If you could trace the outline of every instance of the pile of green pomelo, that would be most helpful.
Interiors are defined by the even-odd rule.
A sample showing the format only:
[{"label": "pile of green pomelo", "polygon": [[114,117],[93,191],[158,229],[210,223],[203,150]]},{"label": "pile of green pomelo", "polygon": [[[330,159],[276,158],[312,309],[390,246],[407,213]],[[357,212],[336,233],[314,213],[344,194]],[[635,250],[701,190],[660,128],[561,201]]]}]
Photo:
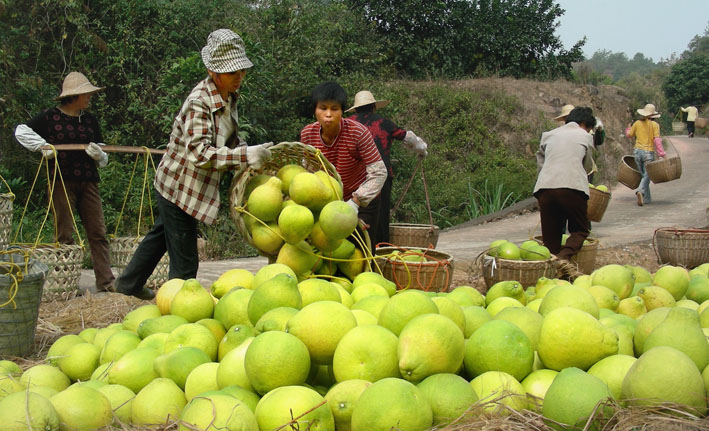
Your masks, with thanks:
[{"label": "pile of green pomelo", "polygon": [[61,336],[48,349],[45,362],[22,368],[12,361],[0,361],[0,428],[7,430],[90,430],[113,426],[131,430],[162,426],[180,430],[261,431],[282,429],[356,431],[440,429],[475,415],[504,416],[527,410],[542,415],[551,427],[584,427],[586,419],[612,406],[668,406],[699,418],[706,414],[709,383],[709,345],[703,328],[709,328],[709,263],[691,270],[665,265],[652,274],[639,266],[606,265],[572,282],[541,277],[532,287],[508,280],[493,284],[484,295],[471,286],[458,286],[447,292],[401,290],[378,273],[365,270],[364,255],[351,239],[358,221],[354,210],[339,198],[338,182],[321,174],[297,170],[249,182],[246,223],[255,245],[274,260],[254,273],[237,267],[223,274],[207,290],[196,279],[167,281],[157,292],[155,303],[138,307],[126,314],[122,322]]}]

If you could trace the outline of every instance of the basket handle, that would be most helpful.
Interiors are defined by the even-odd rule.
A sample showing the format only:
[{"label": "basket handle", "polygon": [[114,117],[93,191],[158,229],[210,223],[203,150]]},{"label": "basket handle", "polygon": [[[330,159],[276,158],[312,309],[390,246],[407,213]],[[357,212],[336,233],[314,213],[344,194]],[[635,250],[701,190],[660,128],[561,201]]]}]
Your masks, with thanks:
[{"label": "basket handle", "polygon": [[430,225],[433,225],[433,221],[432,212],[430,206],[430,201],[428,193],[427,184],[425,178],[424,168],[423,163],[423,156],[420,156],[418,163],[412,173],[412,175],[408,181],[401,195],[395,204],[392,212],[395,213],[402,202],[411,185],[416,174],[419,169],[421,170],[421,176],[423,183],[426,205],[428,212]]}]

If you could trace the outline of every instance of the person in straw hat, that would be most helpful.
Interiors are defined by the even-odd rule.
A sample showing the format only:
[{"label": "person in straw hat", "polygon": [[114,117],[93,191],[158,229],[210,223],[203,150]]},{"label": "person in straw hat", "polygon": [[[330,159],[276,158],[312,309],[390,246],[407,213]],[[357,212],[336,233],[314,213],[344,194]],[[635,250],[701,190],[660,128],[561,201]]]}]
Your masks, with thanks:
[{"label": "person in straw hat", "polygon": [[383,117],[376,112],[389,104],[390,100],[376,100],[370,91],[363,90],[355,94],[354,105],[344,112],[355,112],[355,114],[349,117],[366,126],[371,133],[387,170],[387,178],[378,198],[377,231],[375,232],[370,229],[369,233],[373,244],[389,243],[389,228],[392,184],[393,178],[393,172],[390,153],[394,139],[403,141],[405,147],[421,157],[427,156],[427,144],[412,131],[403,129],[390,120]]},{"label": "person in straw hat", "polygon": [[[643,108],[637,109],[637,113],[642,117],[633,123],[626,131],[627,138],[635,138],[634,157],[637,166],[642,176],[638,189],[635,191],[638,207],[651,203],[650,182],[649,174],[646,169],[646,164],[655,160],[655,139],[660,140],[660,128],[658,123],[652,120],[655,118],[659,118],[660,114],[656,111],[655,105],[651,104],[646,104]],[[664,154],[659,154],[661,158]]]},{"label": "person in straw hat", "polygon": [[[95,116],[87,111],[93,95],[105,88],[93,85],[85,75],[79,72],[72,71],[64,79],[61,93],[54,100],[59,102],[58,106],[46,110],[33,117],[28,123],[18,125],[15,131],[15,137],[23,146],[31,151],[40,152],[54,170],[58,165],[62,180],[52,185],[51,205],[55,215],[55,240],[61,244],[73,244],[74,222],[71,206],[76,209],[84,227],[91,252],[91,257],[98,291],[112,291],[115,278],[110,268],[109,247],[98,186],[100,180],[98,168],[103,167],[108,163],[108,156],[101,148],[103,139],[99,122]],[[61,144],[87,144],[85,150],[57,151],[52,146]]]},{"label": "person in straw hat", "polygon": [[220,204],[219,185],[222,171],[237,170],[247,166],[259,169],[270,156],[270,143],[252,146],[247,146],[239,141],[237,103],[238,93],[247,70],[254,65],[246,56],[244,43],[240,36],[228,29],[219,29],[209,34],[206,45],[200,51],[208,75],[194,87],[175,118],[166,152],[157,168],[154,183],[159,214],[153,227],[141,242],[128,265],[116,282],[117,292],[150,300],[155,294],[144,285],[167,250],[170,259],[169,278],[191,279],[196,277],[199,265],[198,248],[198,221],[210,224],[215,221]]},{"label": "person in straw hat", "polygon": [[553,120],[558,121],[562,123],[565,123],[568,115],[575,107],[575,106],[571,104],[567,104],[563,106],[562,106],[561,110],[558,116],[554,117]]}]

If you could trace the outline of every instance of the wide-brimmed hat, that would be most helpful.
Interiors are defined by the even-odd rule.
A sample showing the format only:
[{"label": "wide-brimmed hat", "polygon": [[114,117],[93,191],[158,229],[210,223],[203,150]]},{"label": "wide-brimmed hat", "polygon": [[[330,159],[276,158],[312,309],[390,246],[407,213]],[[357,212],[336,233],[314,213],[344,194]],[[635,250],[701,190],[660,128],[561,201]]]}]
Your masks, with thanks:
[{"label": "wide-brimmed hat", "polygon": [[217,73],[229,73],[244,69],[250,68],[254,65],[246,56],[244,43],[240,36],[229,29],[220,29],[212,32],[208,37],[207,45],[202,48],[201,55],[203,61],[207,69]]},{"label": "wide-brimmed hat", "polygon": [[656,108],[654,104],[646,104],[644,108],[638,109],[637,108],[637,113],[644,117],[651,117],[659,114],[656,110]]},{"label": "wide-brimmed hat", "polygon": [[90,93],[94,93],[102,90],[106,87],[97,87],[92,84],[85,75],[79,72],[70,72],[65,78],[63,82],[61,94],[53,100],[59,100],[66,97]]},{"label": "wide-brimmed hat", "polygon": [[560,114],[556,117],[552,118],[555,120],[561,120],[568,116],[571,111],[575,108],[575,106],[570,104],[569,104],[562,106]]},{"label": "wide-brimmed hat", "polygon": [[371,92],[364,90],[356,93],[353,106],[345,111],[346,112],[354,111],[358,107],[374,104],[377,109],[383,108],[391,102],[388,100],[381,100],[377,101]]}]

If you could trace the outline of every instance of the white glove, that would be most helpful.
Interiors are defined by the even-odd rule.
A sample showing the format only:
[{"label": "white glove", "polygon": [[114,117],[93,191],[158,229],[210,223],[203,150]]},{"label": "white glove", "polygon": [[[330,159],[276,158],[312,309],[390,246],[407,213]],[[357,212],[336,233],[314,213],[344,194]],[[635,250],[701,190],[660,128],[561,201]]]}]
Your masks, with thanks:
[{"label": "white glove", "polygon": [[410,150],[420,155],[427,156],[427,143],[417,136],[411,131],[407,131],[405,137],[403,141],[406,147]]},{"label": "white glove", "polygon": [[247,147],[247,160],[248,166],[254,169],[262,169],[264,162],[268,160],[271,156],[271,152],[267,149],[273,145],[272,141],[263,144]]},{"label": "white glove", "polygon": [[355,213],[358,213],[359,207],[359,206],[352,198],[345,202],[349,205],[354,209]]},{"label": "white glove", "polygon": [[108,155],[100,148],[99,144],[93,143],[95,142],[90,142],[88,146],[86,147],[85,152],[93,159],[97,161],[99,167],[103,167],[107,165],[108,161]]},{"label": "white glove", "polygon": [[42,149],[41,151],[43,158],[48,159],[46,160],[54,159],[56,155],[55,152],[54,148],[53,147],[49,149]]}]

